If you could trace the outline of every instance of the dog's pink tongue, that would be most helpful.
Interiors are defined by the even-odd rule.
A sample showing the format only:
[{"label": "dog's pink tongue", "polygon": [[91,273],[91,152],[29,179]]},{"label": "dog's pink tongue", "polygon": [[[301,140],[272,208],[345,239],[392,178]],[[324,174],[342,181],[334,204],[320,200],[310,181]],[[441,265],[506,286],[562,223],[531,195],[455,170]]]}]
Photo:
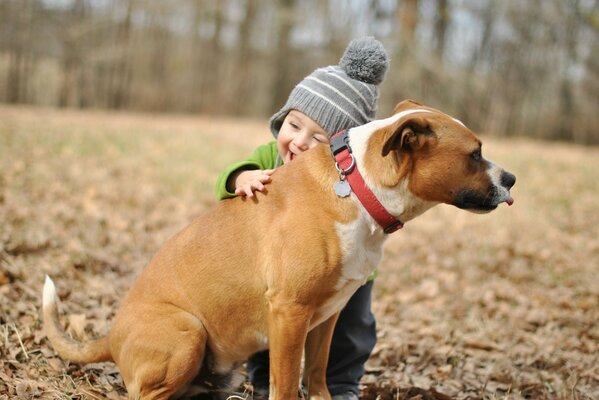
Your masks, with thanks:
[{"label": "dog's pink tongue", "polygon": [[506,203],[509,205],[507,206],[511,206],[514,202],[513,198],[511,197],[509,197],[506,201]]}]

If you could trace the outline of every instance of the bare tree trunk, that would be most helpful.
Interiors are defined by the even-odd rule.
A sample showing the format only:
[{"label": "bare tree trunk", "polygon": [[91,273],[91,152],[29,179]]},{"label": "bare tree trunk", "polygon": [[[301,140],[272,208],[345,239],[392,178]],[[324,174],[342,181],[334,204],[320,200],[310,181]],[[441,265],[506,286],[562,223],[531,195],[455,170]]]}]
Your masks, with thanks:
[{"label": "bare tree trunk", "polygon": [[194,15],[193,30],[193,35],[191,39],[191,57],[192,69],[190,86],[191,90],[189,94],[188,109],[193,112],[200,111],[205,94],[203,85],[205,80],[205,75],[209,73],[206,67],[207,51],[205,44],[200,32],[206,21],[208,13],[206,9],[204,0],[196,0],[193,4]]},{"label": "bare tree trunk", "polygon": [[493,96],[486,96],[481,93],[491,93],[498,86],[497,81],[493,76],[483,80],[480,84],[476,78],[481,64],[485,60],[492,65],[494,55],[491,48],[492,33],[494,28],[498,11],[497,3],[491,1],[488,7],[487,6],[477,18],[482,19],[483,32],[479,39],[478,45],[474,50],[470,58],[469,64],[464,74],[465,78],[462,86],[461,103],[458,109],[458,114],[463,118],[465,123],[469,124],[473,124],[473,128],[477,129],[483,126],[482,121],[489,120],[488,111],[491,107],[493,100]]},{"label": "bare tree trunk", "polygon": [[435,32],[435,51],[438,61],[442,64],[444,61],[447,32],[450,19],[450,8],[447,0],[437,0],[437,11],[434,30]]},{"label": "bare tree trunk", "polygon": [[131,18],[133,11],[133,4],[134,0],[127,0],[127,10],[124,20],[119,24],[116,37],[118,46],[117,55],[112,73],[109,107],[117,109],[125,108],[129,100],[130,82],[131,78],[130,63]]},{"label": "bare tree trunk", "polygon": [[388,74],[384,84],[390,97],[395,101],[407,98],[414,98],[418,100],[423,100],[419,94],[421,93],[419,86],[420,74],[420,67],[415,56],[416,52],[416,30],[418,22],[418,0],[405,0],[398,3],[394,16],[395,22],[394,26],[399,28],[394,30],[395,41],[393,41],[394,45],[391,49],[391,61],[390,66],[391,70]]},{"label": "bare tree trunk", "polygon": [[[599,109],[599,58],[595,56],[599,53],[599,18],[593,19],[586,16],[587,23],[590,27],[593,33],[590,45],[590,51],[585,60],[585,77],[581,83],[583,100],[581,104],[582,117],[579,142],[586,144],[599,144],[599,119],[596,114]],[[599,2],[595,2],[596,6],[599,16]]]},{"label": "bare tree trunk", "polygon": [[565,21],[565,50],[564,71],[561,75],[559,103],[561,116],[559,126],[556,134],[559,139],[571,140],[575,139],[575,101],[573,91],[573,86],[569,72],[569,70],[578,64],[577,40],[579,27],[582,19],[579,12],[579,0],[570,0],[567,4],[561,3],[562,8],[570,6],[571,10],[565,10],[565,14],[570,16]]},{"label": "bare tree trunk", "polygon": [[76,0],[73,4],[68,16],[68,20],[63,28],[63,35],[62,82],[59,98],[59,106],[64,107],[81,107],[83,98],[82,93],[84,83],[80,76],[82,67],[83,49],[82,38],[84,21],[86,10],[85,0]]},{"label": "bare tree trunk", "polygon": [[7,80],[7,102],[12,103],[18,103],[21,99],[21,76],[23,53],[23,49],[20,43],[13,41],[9,55],[9,62]]},{"label": "bare tree trunk", "polygon": [[76,78],[77,70],[76,72],[77,63],[76,56],[77,50],[73,38],[67,37],[63,39],[62,77],[62,81],[59,98],[59,107],[68,107],[72,106],[76,103],[75,99],[76,95],[74,91],[76,87]]},{"label": "bare tree trunk", "polygon": [[252,80],[252,59],[251,36],[256,17],[256,11],[257,7],[256,0],[246,0],[245,16],[239,30],[239,47],[236,56],[236,83],[233,89],[233,106],[231,111],[236,115],[240,115],[244,111],[248,110],[248,101],[251,95],[250,91]]},{"label": "bare tree trunk", "polygon": [[295,23],[294,14],[295,4],[295,0],[282,0],[278,3],[277,10],[276,22],[278,26],[277,31],[277,38],[274,50],[273,65],[276,66],[274,72],[273,89],[272,106],[271,108],[273,112],[282,107],[286,101],[295,83],[291,81],[291,56],[290,52],[291,48],[290,40],[291,32]]},{"label": "bare tree trunk", "polygon": [[212,7],[212,15],[214,27],[214,32],[210,41],[208,51],[202,55],[203,71],[203,81],[201,90],[203,94],[202,99],[201,108],[203,112],[219,114],[217,113],[222,113],[223,109],[222,99],[224,90],[221,86],[221,81],[224,77],[220,65],[223,59],[223,54],[222,39],[224,27],[224,18],[226,2],[221,0],[214,0]]},{"label": "bare tree trunk", "polygon": [[398,14],[400,26],[400,36],[399,40],[400,52],[400,57],[408,57],[413,55],[416,44],[415,42],[416,38],[416,29],[418,22],[418,0],[402,0],[402,6],[398,8]]},{"label": "bare tree trunk", "polygon": [[150,39],[149,66],[149,74],[153,88],[150,105],[151,110],[168,110],[171,106],[172,99],[168,92],[170,88],[169,83],[168,63],[170,60],[169,56],[171,48],[171,41],[172,37],[169,32],[167,15],[165,12],[165,3],[151,3],[152,8],[150,11],[150,31],[148,35]]},{"label": "bare tree trunk", "polygon": [[32,42],[33,37],[32,32],[35,10],[38,5],[36,0],[30,0],[6,5],[13,19],[12,23],[15,29],[8,46],[8,60],[7,89],[6,100],[10,103],[19,103],[26,102],[27,98],[29,71],[32,67]]}]

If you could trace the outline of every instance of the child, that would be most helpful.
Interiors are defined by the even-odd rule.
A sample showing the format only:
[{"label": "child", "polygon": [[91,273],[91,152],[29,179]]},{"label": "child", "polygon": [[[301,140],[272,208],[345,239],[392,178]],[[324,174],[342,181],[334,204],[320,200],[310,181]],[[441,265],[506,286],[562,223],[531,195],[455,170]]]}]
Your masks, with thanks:
[{"label": "child", "polygon": [[[222,173],[217,182],[217,196],[222,199],[239,195],[252,197],[255,191],[263,191],[268,183],[275,168],[285,163],[291,162],[296,155],[313,147],[318,143],[328,143],[329,137],[339,131],[367,123],[375,117],[378,94],[378,86],[384,78],[388,65],[388,57],[382,44],[372,37],[353,40],[348,46],[338,65],[317,69],[301,81],[292,91],[285,106],[270,118],[270,129],[276,140],[257,148],[249,159],[231,165]],[[373,283],[371,278],[352,297],[341,313],[334,331],[327,369],[327,385],[334,400],[358,400],[359,382],[364,372],[364,366],[376,342],[375,320],[370,308]],[[264,351],[251,357],[247,364],[248,374],[254,389],[254,398],[267,397],[269,389],[269,373],[268,352]]]}]

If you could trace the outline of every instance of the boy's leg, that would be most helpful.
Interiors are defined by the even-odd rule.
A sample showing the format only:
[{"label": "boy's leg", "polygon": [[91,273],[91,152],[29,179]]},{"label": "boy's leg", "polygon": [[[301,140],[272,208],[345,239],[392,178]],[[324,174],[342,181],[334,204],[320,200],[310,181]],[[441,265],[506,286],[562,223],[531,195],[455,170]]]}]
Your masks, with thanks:
[{"label": "boy's leg", "polygon": [[346,394],[351,391],[356,394],[356,399],[359,392],[359,382],[365,371],[364,365],[368,359],[376,342],[376,329],[375,318],[371,311],[371,295],[374,281],[370,281],[358,289],[341,312],[334,331],[327,369],[327,386],[332,396]]},{"label": "boy's leg", "polygon": [[249,358],[247,362],[247,369],[248,377],[254,389],[254,397],[263,396],[268,397],[269,391],[269,379],[270,375],[269,370],[269,353],[268,350],[256,353]]}]

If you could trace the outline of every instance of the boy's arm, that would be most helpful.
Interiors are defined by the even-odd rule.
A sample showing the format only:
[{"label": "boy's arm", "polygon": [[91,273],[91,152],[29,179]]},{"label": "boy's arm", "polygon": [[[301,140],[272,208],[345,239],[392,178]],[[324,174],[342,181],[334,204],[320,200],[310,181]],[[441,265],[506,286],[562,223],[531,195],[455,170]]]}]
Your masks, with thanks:
[{"label": "boy's arm", "polygon": [[259,146],[248,159],[232,164],[223,171],[217,180],[216,189],[216,195],[219,200],[236,196],[235,191],[235,186],[233,180],[237,175],[237,173],[246,170],[258,170],[271,169],[275,167],[278,152],[276,142],[275,140],[265,145]]}]

